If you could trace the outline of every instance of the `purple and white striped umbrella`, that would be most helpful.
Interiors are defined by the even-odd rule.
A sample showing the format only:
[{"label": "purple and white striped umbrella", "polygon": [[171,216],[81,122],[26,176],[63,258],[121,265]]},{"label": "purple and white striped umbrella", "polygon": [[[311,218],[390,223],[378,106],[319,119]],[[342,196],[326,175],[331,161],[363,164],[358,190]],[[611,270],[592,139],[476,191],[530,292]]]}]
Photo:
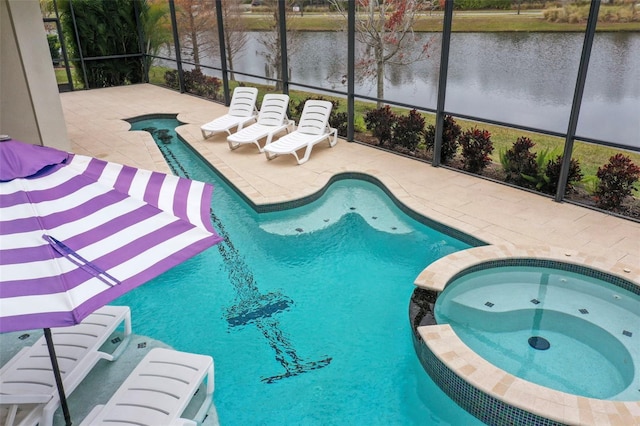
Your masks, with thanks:
[{"label": "purple and white striped umbrella", "polygon": [[0,142],[0,332],[43,328],[50,354],[55,379],[66,424],[70,425],[71,421],[50,328],[77,324],[94,311],[127,292],[222,240],[215,232],[210,221],[212,185],[177,177],[138,169],[53,149],[14,141]]},{"label": "purple and white striped umbrella", "polygon": [[210,223],[211,185],[161,173],[146,171],[97,159],[15,141],[0,142],[0,332],[75,325],[100,307],[176,265],[221,241]]}]

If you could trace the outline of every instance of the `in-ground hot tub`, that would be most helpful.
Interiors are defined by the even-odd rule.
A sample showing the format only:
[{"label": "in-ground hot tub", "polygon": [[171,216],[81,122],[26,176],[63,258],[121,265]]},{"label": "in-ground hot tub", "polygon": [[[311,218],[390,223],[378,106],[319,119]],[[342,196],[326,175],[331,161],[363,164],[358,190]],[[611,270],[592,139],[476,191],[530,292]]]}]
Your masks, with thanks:
[{"label": "in-ground hot tub", "polygon": [[640,288],[634,281],[638,281],[638,272],[623,265],[602,265],[597,269],[583,265],[584,255],[541,249],[520,249],[486,246],[447,256],[431,265],[418,277],[410,311],[414,328],[414,344],[425,368],[435,381],[460,404],[482,420],[494,424],[535,422],[542,424],[597,424],[603,418],[624,420],[625,424],[635,424],[639,421],[640,393]]},{"label": "in-ground hot tub", "polygon": [[463,274],[448,284],[435,303],[435,314],[437,324],[450,324],[458,336],[475,352],[491,363],[516,376],[543,386],[569,393],[598,399],[625,400],[639,399],[640,392],[633,386],[640,344],[634,337],[640,335],[640,296],[601,279],[556,268],[524,266],[495,266]]}]

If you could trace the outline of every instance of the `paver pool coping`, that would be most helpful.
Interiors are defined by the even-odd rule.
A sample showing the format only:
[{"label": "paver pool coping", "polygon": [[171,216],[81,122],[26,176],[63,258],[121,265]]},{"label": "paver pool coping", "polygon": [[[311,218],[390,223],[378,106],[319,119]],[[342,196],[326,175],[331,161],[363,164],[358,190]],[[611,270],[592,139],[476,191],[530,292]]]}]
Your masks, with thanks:
[{"label": "paver pool coping", "polygon": [[[149,132],[130,132],[126,118],[150,114],[178,114],[178,120],[188,123],[175,130],[186,140],[247,198],[257,205],[285,202],[305,197],[324,187],[331,177],[340,173],[363,173],[376,177],[406,207],[430,219],[495,245],[471,249],[453,256],[482,256],[479,250],[504,247],[514,248],[510,244],[543,244],[567,246],[570,250],[541,248],[550,257],[552,252],[563,261],[578,261],[587,266],[615,274],[624,269],[619,260],[634,263],[636,269],[622,277],[638,282],[638,251],[640,247],[640,224],[567,203],[555,203],[542,196],[447,170],[430,166],[368,147],[342,141],[330,149],[320,147],[310,162],[298,167],[293,159],[282,158],[269,162],[254,150],[229,151],[224,134],[203,141],[199,125],[229,111],[224,105],[149,84],[136,85],[61,93],[61,98],[72,151],[151,170],[171,172]],[[627,424],[640,423],[640,403],[614,410],[615,406],[600,407],[595,419],[605,424]],[[428,281],[436,281],[423,272],[415,281],[420,286]],[[574,249],[593,254],[580,256]],[[619,412],[631,412],[622,418]]]},{"label": "paver pool coping", "polygon": [[[594,425],[621,425],[640,424],[640,401],[610,401],[584,397],[561,392],[532,383],[512,375],[492,365],[469,348],[456,334],[448,323],[418,327],[418,333],[431,352],[460,378],[481,391],[507,404],[548,419],[567,424]],[[479,264],[497,260],[512,259],[541,259],[586,266],[630,281],[640,287],[640,268],[570,250],[550,247],[522,247],[503,245],[477,247],[454,253],[438,260],[423,270],[416,279],[414,283],[417,287],[433,291],[440,292],[461,271]]]}]

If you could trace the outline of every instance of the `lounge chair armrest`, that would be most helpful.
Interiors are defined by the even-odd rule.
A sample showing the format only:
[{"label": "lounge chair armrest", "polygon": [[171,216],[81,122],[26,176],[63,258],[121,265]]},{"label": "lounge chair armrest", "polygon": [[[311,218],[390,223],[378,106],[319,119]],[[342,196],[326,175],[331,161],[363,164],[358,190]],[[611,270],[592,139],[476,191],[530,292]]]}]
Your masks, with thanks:
[{"label": "lounge chair armrest", "polygon": [[0,405],[27,404],[43,404],[49,402],[51,399],[51,395],[37,394],[2,394],[0,397]]},{"label": "lounge chair armrest", "polygon": [[338,132],[336,128],[333,128],[329,127],[329,142],[331,147],[335,146],[337,144],[338,138]]},{"label": "lounge chair armrest", "polygon": [[112,354],[106,354],[101,351],[102,358],[109,361],[113,361],[117,360],[127,347],[131,338],[132,333],[131,314],[130,308],[126,307],[126,312],[123,317],[121,322],[124,326],[124,334],[122,340]]}]

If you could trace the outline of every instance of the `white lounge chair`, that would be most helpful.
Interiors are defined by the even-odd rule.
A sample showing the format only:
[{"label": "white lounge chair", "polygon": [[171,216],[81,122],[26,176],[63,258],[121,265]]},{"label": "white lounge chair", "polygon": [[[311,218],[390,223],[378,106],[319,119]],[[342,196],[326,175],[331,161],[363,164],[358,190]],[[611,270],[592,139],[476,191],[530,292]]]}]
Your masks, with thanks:
[{"label": "white lounge chair", "polygon": [[234,91],[228,113],[222,116],[217,118],[212,121],[201,126],[202,137],[206,139],[217,133],[226,132],[231,135],[230,130],[235,127],[237,131],[241,130],[245,124],[255,120],[258,114],[256,106],[256,101],[258,92],[258,88],[248,87],[237,87]]},{"label": "white lounge chair", "polygon": [[[213,359],[209,356],[182,352],[161,348],[154,348],[147,354],[105,405],[96,406],[83,421],[81,425],[98,425],[129,424],[154,426],[159,425],[195,425],[203,421],[211,405],[214,386],[214,370]],[[200,385],[206,380],[207,391],[203,402],[193,420],[180,418]]]},{"label": "white lounge chair", "polygon": [[[48,426],[52,425],[54,413],[60,404],[58,391],[52,370],[51,361],[44,335],[32,346],[24,348],[0,369],[0,424],[7,425],[31,426],[33,425]],[[54,344],[64,386],[67,397],[78,386],[100,359],[115,361],[127,346],[131,333],[131,316],[129,307],[105,306],[88,316],[78,325],[51,329]],[[121,323],[124,323],[124,337],[112,355],[98,350],[106,342]]]},{"label": "white lounge chair", "polygon": [[[291,154],[296,158],[298,164],[303,164],[308,160],[314,145],[327,139],[331,148],[337,144],[337,130],[329,127],[328,121],[332,108],[332,103],[328,101],[316,100],[308,100],[305,103],[299,124],[296,130],[282,137],[273,143],[265,146],[264,150],[267,158],[270,160],[280,155]],[[305,147],[304,156],[300,159],[297,152]]]},{"label": "white lounge chair", "polygon": [[289,96],[282,94],[267,94],[264,97],[256,123],[250,125],[227,137],[229,148],[233,150],[244,144],[255,144],[262,153],[263,149],[258,142],[261,138],[266,138],[265,146],[271,143],[273,136],[285,130],[288,132],[289,126],[295,125],[294,121],[288,119],[287,112],[289,101]]}]

